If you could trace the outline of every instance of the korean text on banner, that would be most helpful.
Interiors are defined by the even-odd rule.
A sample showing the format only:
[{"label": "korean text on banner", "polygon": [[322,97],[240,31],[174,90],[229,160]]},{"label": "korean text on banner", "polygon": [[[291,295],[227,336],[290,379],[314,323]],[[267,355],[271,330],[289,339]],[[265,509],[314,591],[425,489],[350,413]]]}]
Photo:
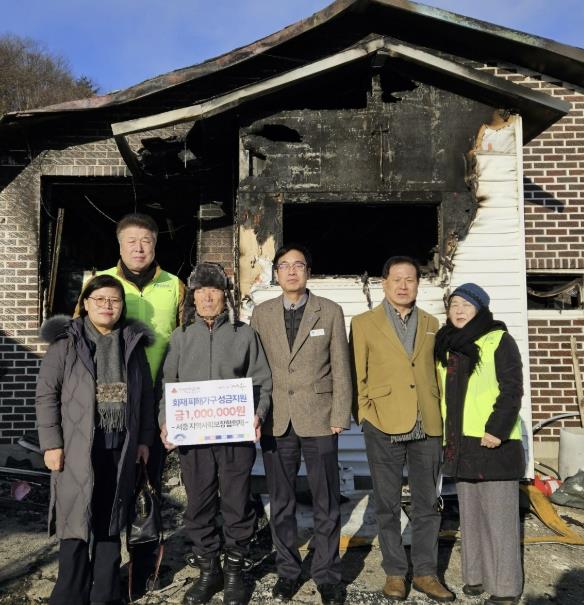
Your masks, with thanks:
[{"label": "korean text on banner", "polygon": [[248,441],[253,441],[255,437],[254,422],[254,406],[252,378],[233,379],[172,383],[165,384],[165,393],[168,440],[175,445],[191,445]]}]

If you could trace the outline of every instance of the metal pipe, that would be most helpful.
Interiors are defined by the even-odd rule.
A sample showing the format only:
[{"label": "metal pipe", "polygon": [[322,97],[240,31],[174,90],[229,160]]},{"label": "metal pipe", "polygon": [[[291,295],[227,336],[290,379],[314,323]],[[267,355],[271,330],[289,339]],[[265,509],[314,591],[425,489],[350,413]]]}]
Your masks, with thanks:
[{"label": "metal pipe", "polygon": [[543,420],[538,423],[532,427],[532,433],[535,433],[542,429],[546,425],[551,423],[562,419],[569,418],[577,416],[580,416],[579,412],[577,413],[565,413]]}]

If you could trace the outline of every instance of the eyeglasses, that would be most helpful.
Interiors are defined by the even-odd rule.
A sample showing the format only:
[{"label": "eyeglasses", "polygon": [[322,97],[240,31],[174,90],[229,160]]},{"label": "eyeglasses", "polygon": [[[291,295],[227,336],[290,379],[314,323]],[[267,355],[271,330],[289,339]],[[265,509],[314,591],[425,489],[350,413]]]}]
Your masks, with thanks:
[{"label": "eyeglasses", "polygon": [[115,297],[93,297],[89,296],[88,298],[94,301],[97,307],[105,307],[108,303],[113,307],[118,307],[122,305],[122,299]]},{"label": "eyeglasses", "polygon": [[289,272],[292,268],[293,269],[299,272],[303,272],[307,266],[304,262],[297,261],[297,262],[290,263],[284,262],[276,265],[277,270]]}]

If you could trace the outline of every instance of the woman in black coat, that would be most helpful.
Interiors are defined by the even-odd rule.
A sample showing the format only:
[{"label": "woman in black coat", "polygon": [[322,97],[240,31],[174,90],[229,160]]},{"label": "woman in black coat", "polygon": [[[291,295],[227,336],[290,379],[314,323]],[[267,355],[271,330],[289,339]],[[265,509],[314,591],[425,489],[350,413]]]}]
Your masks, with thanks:
[{"label": "woman in black coat", "polygon": [[120,562],[120,531],[125,528],[134,488],[136,461],[147,461],[149,449],[155,435],[153,390],[144,348],[154,340],[144,324],[125,321],[125,300],[123,286],[112,276],[102,275],[91,279],[81,294],[81,316],[75,320],[59,315],[44,323],[40,336],[50,344],[39,371],[36,395],[37,425],[46,466],[52,471],[49,531],[60,539],[58,579],[49,601],[51,605],[121,604],[119,576]]},{"label": "woman in black coat", "polygon": [[523,392],[521,358],[516,344],[503,323],[494,320],[489,308],[489,296],[479,285],[468,283],[456,288],[449,300],[447,324],[438,331],[436,338],[437,375],[441,391],[442,412],[444,421],[444,473],[457,479],[462,539],[462,558],[463,592],[468,595],[492,594],[484,601],[485,605],[511,605],[517,602],[522,589],[523,574],[521,564],[518,480],[524,476],[525,466],[519,414]]}]

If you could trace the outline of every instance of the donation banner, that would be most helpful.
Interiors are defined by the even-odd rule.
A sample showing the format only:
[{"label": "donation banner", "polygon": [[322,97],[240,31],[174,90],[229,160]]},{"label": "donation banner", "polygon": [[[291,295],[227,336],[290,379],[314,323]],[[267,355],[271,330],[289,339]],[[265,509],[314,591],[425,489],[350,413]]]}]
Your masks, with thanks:
[{"label": "donation banner", "polygon": [[172,383],[165,384],[166,420],[169,441],[176,445],[191,445],[248,441],[255,439],[255,431],[253,425],[254,413],[253,387],[251,378],[233,379]]}]

